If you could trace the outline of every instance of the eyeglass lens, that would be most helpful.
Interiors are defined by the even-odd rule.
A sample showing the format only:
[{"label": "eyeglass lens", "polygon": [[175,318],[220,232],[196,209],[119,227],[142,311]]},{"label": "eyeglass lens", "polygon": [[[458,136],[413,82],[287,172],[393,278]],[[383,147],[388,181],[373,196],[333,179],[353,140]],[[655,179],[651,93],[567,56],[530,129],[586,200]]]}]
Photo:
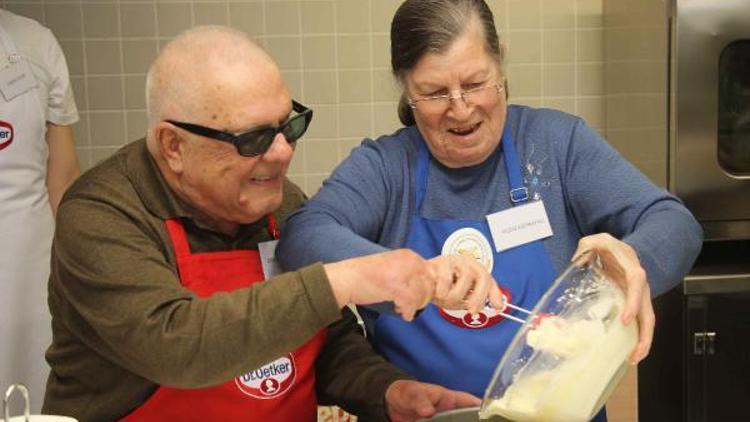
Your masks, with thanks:
[{"label": "eyeglass lens", "polygon": [[485,96],[497,90],[499,94],[499,84],[488,84],[482,86],[461,91],[458,95],[449,94],[432,97],[429,97],[417,100],[413,103],[416,108],[421,108],[426,111],[438,111],[443,110],[450,106],[452,101],[463,101],[468,105],[472,105],[478,102],[483,101]]},{"label": "eyeglass lens", "polygon": [[282,133],[289,144],[295,142],[305,133],[307,126],[307,120],[305,114],[301,114],[291,118],[281,126],[277,128],[267,128],[247,133],[237,139],[236,144],[239,153],[244,156],[253,156],[265,153],[271,146],[277,134]]}]

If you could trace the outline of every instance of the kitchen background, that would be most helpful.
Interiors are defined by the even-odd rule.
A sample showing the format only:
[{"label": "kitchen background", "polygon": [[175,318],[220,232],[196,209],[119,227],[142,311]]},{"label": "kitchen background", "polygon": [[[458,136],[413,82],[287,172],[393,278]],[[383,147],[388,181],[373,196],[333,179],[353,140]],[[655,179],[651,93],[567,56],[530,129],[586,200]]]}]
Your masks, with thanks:
[{"label": "kitchen background", "polygon": [[[239,0],[227,1],[115,0],[0,0],[0,6],[37,20],[54,31],[66,55],[81,119],[75,126],[76,143],[81,166],[85,170],[115,151],[120,145],[145,135],[144,81],[147,68],[161,46],[184,29],[201,24],[225,24],[246,31],[266,47],[282,69],[294,98],[315,109],[315,117],[306,137],[298,145],[289,176],[309,194],[314,194],[331,171],[363,137],[389,133],[400,126],[395,112],[399,93],[390,76],[388,31],[391,17],[401,0]],[[663,83],[666,72],[665,43],[653,42],[655,33],[664,33],[663,13],[652,10],[660,2],[601,0],[487,0],[494,12],[501,39],[507,46],[510,102],[555,108],[579,115],[608,139],[619,151],[659,185],[666,186],[667,166],[666,108]],[[611,421],[636,421],[635,374],[632,370],[610,403]]]},{"label": "kitchen background", "polygon": [[[399,126],[395,111],[398,93],[390,75],[388,32],[391,18],[400,0],[269,0],[261,1],[83,0],[0,0],[2,6],[46,24],[57,36],[67,58],[81,119],[75,127],[78,154],[84,170],[115,151],[120,145],[145,135],[144,79],[147,68],[160,47],[183,29],[200,24],[225,24],[248,32],[264,45],[280,65],[294,97],[315,109],[315,118],[308,134],[298,147],[289,176],[311,195],[333,168],[365,136],[389,133]],[[658,183],[665,184],[665,139],[656,139],[644,128],[635,132],[626,127],[629,112],[657,116],[664,105],[648,99],[605,98],[605,83],[604,12],[607,0],[489,0],[503,41],[507,44],[511,102],[556,108],[582,116],[592,126],[605,134],[618,149]],[[605,50],[617,61],[617,48]],[[650,49],[658,53],[656,46],[645,44],[644,55]],[[632,93],[632,87],[624,86],[619,92]],[[624,31],[621,36],[639,36]],[[622,68],[625,77],[630,70]]]}]

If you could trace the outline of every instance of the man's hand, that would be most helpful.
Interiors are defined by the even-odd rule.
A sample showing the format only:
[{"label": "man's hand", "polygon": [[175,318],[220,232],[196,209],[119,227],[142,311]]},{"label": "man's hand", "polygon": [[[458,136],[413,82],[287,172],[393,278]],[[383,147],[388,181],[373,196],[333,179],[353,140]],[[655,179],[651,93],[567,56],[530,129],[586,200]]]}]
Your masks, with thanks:
[{"label": "man's hand", "polygon": [[389,418],[394,422],[406,422],[433,416],[435,413],[454,409],[481,405],[480,399],[468,393],[446,389],[438,385],[409,380],[399,380],[392,383],[387,389],[385,395],[386,410]]},{"label": "man's hand", "polygon": [[446,309],[464,309],[476,313],[483,309],[488,298],[493,306],[498,310],[504,307],[502,294],[496,282],[486,269],[475,260],[469,257],[459,255],[437,256],[429,260],[430,265],[436,277],[436,283],[433,301],[436,305]]},{"label": "man's hand", "polygon": [[583,237],[579,242],[575,257],[587,250],[593,250],[600,256],[605,273],[623,288],[626,302],[621,319],[624,324],[628,324],[636,315],[639,328],[639,341],[629,359],[632,364],[636,364],[648,355],[653,337],[655,322],[655,317],[650,295],[650,287],[647,281],[646,273],[642,266],[635,250],[629,245],[605,233]]},{"label": "man's hand", "polygon": [[426,306],[432,298],[435,287],[435,277],[427,261],[411,250],[404,249],[390,251],[351,259],[324,265],[338,304],[342,307],[347,304],[366,305],[386,301],[393,301],[396,310],[405,320],[412,320],[417,310]]}]

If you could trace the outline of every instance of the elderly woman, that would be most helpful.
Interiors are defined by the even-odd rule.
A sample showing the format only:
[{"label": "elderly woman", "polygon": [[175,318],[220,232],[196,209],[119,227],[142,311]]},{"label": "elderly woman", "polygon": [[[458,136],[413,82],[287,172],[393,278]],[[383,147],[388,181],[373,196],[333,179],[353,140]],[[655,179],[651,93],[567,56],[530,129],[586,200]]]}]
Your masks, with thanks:
[{"label": "elderly woman", "polygon": [[[483,0],[406,0],[397,11],[391,24],[391,69],[404,90],[398,114],[405,127],[391,135],[363,142],[335,171],[319,192],[289,220],[280,246],[283,266],[294,268],[319,260],[326,262],[406,246],[427,257],[454,254],[471,255],[491,273],[509,302],[531,309],[555,277],[579,250],[596,249],[616,275],[627,296],[622,323],[637,319],[641,338],[630,358],[634,364],[647,355],[653,333],[654,318],[650,297],[672,288],[690,268],[701,246],[701,227],[678,199],[653,184],[614,150],[580,118],[552,110],[508,105],[502,51],[490,9]],[[411,324],[389,314],[363,310],[371,341],[380,353],[419,379],[482,395],[497,363],[519,326],[488,305],[481,313],[449,311],[430,304]]]}]

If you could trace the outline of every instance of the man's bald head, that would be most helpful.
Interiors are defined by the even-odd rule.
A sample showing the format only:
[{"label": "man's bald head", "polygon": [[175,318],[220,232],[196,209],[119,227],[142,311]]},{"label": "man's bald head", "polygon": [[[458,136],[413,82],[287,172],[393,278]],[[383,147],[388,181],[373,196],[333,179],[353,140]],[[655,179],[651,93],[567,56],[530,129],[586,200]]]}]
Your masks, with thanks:
[{"label": "man's bald head", "polygon": [[149,122],[147,141],[148,149],[165,181],[175,194],[204,217],[201,221],[221,232],[233,234],[239,225],[254,222],[278,208],[283,199],[283,181],[293,155],[293,145],[281,134],[276,135],[269,149],[257,156],[249,157],[240,155],[235,144],[197,134],[169,121],[177,121],[206,127],[224,132],[237,133],[278,126],[287,120],[292,112],[292,100],[279,70],[270,57],[243,33],[229,28],[210,26],[192,29],[180,35],[164,47],[150,68],[147,80],[147,103]]},{"label": "man's bald head", "polygon": [[259,95],[264,95],[264,87],[276,84],[283,84],[279,70],[269,55],[245,34],[230,28],[218,26],[200,26],[182,33],[163,48],[149,69],[146,85],[146,94],[149,128],[166,119],[181,120],[221,128],[232,124],[231,112],[222,108],[223,99],[232,96],[239,84],[257,86]]}]

